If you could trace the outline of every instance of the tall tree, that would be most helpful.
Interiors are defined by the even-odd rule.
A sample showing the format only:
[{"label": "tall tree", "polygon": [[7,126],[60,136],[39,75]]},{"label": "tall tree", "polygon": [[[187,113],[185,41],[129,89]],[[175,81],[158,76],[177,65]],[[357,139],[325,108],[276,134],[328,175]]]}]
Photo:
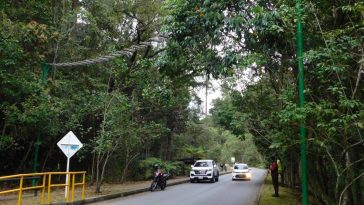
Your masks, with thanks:
[{"label": "tall tree", "polygon": [[[193,71],[208,70],[208,67],[198,66],[202,58],[198,58],[203,51],[205,56],[214,56],[224,63],[218,70],[217,74],[234,69],[237,75],[250,68],[256,73],[257,78],[246,89],[229,92],[224,100],[215,102],[214,119],[223,126],[238,133],[252,133],[259,148],[266,156],[279,155],[287,165],[291,186],[299,182],[297,149],[298,139],[298,124],[303,121],[308,128],[310,189],[315,190],[314,197],[323,204],[363,204],[363,195],[357,191],[363,186],[363,168],[360,164],[363,158],[363,154],[357,151],[363,144],[362,86],[363,82],[362,59],[363,37],[363,3],[352,1],[347,2],[335,1],[304,1],[304,32],[305,44],[306,90],[307,106],[298,109],[297,86],[296,40],[295,31],[296,10],[294,1],[176,1],[170,1],[174,17],[170,27],[173,37],[184,50],[186,56],[196,56],[189,61],[195,65]],[[218,55],[220,49],[225,55]]]}]

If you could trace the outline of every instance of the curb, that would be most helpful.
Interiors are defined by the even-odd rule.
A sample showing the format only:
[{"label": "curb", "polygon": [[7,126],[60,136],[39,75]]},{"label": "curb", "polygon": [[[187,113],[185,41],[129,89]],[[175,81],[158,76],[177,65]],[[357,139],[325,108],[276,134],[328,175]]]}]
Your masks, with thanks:
[{"label": "curb", "polygon": [[[143,189],[138,189],[130,191],[117,193],[100,196],[89,198],[82,200],[71,202],[53,203],[50,205],[80,205],[93,203],[97,202],[104,201],[117,198],[124,197],[141,193],[145,192],[149,192],[151,190],[148,188],[141,188]],[[190,182],[190,181],[189,177],[188,179],[170,183],[168,183],[168,186],[173,186],[181,184]],[[222,175],[228,174],[231,172],[227,172],[219,174]]]},{"label": "curb", "polygon": [[252,204],[253,205],[259,205],[260,199],[261,194],[264,186],[265,182],[268,172],[265,174],[265,176],[263,182],[257,195],[255,199]]}]

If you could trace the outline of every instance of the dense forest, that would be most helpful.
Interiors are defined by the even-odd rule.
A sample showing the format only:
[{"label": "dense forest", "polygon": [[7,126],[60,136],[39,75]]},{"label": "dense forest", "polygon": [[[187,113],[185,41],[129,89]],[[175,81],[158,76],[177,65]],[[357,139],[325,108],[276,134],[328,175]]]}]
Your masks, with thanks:
[{"label": "dense forest", "polygon": [[[364,2],[334,0],[303,1],[305,92],[306,103],[304,107],[298,107],[298,71],[296,37],[297,14],[295,0],[106,0],[102,1],[84,0],[40,0],[20,1],[2,0],[0,4],[0,139],[1,175],[65,170],[65,157],[56,144],[71,129],[85,146],[71,160],[71,170],[87,170],[89,183],[96,183],[96,192],[100,191],[104,181],[120,182],[143,179],[149,176],[153,164],[159,163],[176,175],[183,175],[188,170],[182,159],[211,158],[219,162],[229,162],[232,156],[253,166],[263,166],[272,157],[280,158],[284,166],[287,185],[295,188],[300,186],[299,125],[303,122],[307,130],[309,190],[313,200],[310,204],[333,205],[364,205],[364,138]],[[213,79],[221,80],[223,96],[214,101],[210,116],[203,108],[203,100],[196,93],[196,88],[208,90]],[[145,44],[148,39],[163,35],[159,41]],[[128,55],[110,55],[124,50]],[[81,61],[88,62],[83,64],[66,64]]]}]

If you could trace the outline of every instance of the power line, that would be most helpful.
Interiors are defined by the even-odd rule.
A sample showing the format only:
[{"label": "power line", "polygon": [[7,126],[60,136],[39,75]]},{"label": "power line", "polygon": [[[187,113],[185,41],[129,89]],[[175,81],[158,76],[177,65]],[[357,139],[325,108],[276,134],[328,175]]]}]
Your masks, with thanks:
[{"label": "power line", "polygon": [[167,35],[158,35],[147,40],[139,43],[128,48],[124,48],[124,49],[120,51],[116,51],[108,55],[102,56],[96,58],[83,60],[74,62],[58,63],[45,63],[48,65],[58,67],[68,67],[77,66],[88,65],[105,62],[109,61],[121,56],[132,57],[133,53],[139,50],[144,49],[150,46],[153,46],[153,43],[161,43],[165,41],[168,37]]}]

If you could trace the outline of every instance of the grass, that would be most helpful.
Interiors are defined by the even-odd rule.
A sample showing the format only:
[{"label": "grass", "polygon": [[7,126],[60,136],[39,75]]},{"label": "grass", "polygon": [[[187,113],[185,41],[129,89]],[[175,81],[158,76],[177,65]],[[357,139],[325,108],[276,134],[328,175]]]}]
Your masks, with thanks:
[{"label": "grass", "polygon": [[274,190],[271,177],[272,176],[268,175],[265,180],[265,183],[263,187],[259,201],[259,205],[299,205],[301,204],[300,199],[300,193],[297,191],[290,188],[286,187],[279,186],[279,197],[271,197],[274,192]]}]

